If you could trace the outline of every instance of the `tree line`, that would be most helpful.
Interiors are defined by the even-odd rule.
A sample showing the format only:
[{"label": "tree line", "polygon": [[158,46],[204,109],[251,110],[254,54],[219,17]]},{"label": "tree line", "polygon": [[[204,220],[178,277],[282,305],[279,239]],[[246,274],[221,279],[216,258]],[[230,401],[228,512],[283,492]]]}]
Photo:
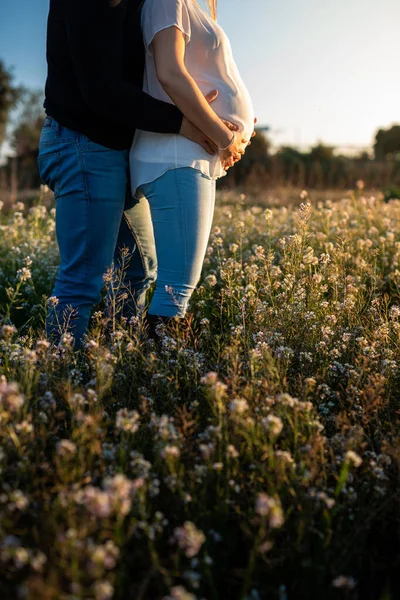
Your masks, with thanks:
[{"label": "tree line", "polygon": [[379,189],[392,197],[400,197],[400,125],[395,125],[385,130],[378,130],[372,153],[363,152],[356,156],[348,156],[337,154],[335,148],[319,143],[306,152],[293,147],[283,146],[272,154],[269,141],[264,135],[257,135],[242,160],[229,172],[227,177],[222,180],[221,185],[231,187],[240,186],[244,188],[252,188],[255,192],[272,186],[287,185],[300,188],[319,189],[348,189],[354,187],[357,181],[362,180],[365,187]]}]

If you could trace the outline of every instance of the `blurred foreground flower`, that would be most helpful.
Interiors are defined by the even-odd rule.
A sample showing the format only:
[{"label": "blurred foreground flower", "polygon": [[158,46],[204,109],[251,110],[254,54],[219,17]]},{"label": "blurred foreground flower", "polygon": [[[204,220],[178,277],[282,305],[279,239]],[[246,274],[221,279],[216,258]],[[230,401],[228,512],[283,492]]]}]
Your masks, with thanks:
[{"label": "blurred foreground flower", "polygon": [[173,539],[177,542],[178,546],[183,550],[188,558],[191,558],[197,555],[206,539],[204,533],[197,528],[195,524],[189,521],[186,521],[183,526],[174,529]]},{"label": "blurred foreground flower", "polygon": [[7,383],[5,376],[1,376],[0,381],[0,408],[3,407],[7,411],[13,413],[17,413],[23,406],[25,401],[23,396],[19,392],[19,386],[15,383]]},{"label": "blurred foreground flower", "polygon": [[343,575],[336,577],[332,582],[332,586],[336,588],[342,589],[346,589],[351,590],[355,588],[357,584],[357,582],[353,577],[349,576],[344,576]]},{"label": "blurred foreground flower", "polygon": [[274,415],[271,414],[266,417],[262,419],[262,424],[272,436],[277,437],[281,432],[283,428],[283,425],[282,420],[278,417]]},{"label": "blurred foreground flower", "polygon": [[357,468],[362,465],[362,458],[355,452],[351,450],[350,450],[346,452],[346,461],[352,464]]},{"label": "blurred foreground flower", "polygon": [[129,433],[134,434],[138,430],[140,422],[140,417],[139,413],[135,410],[129,411],[125,407],[117,412],[116,421],[116,429]]},{"label": "blurred foreground flower", "polygon": [[187,591],[183,586],[174,586],[170,591],[170,595],[163,598],[163,600],[196,600],[196,596],[195,596]]},{"label": "blurred foreground flower", "polygon": [[272,529],[279,528],[284,524],[284,517],[282,507],[280,502],[281,501],[271,497],[265,493],[260,493],[256,500],[256,504],[255,509],[257,514],[263,517],[269,517],[269,524]]}]

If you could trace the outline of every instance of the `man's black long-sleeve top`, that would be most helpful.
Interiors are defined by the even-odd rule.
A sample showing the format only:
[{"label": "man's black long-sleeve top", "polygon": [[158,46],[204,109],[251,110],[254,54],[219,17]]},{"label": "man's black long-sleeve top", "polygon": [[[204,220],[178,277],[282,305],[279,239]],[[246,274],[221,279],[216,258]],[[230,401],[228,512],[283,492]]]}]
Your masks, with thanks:
[{"label": "man's black long-sleeve top", "polygon": [[179,133],[182,121],[182,114],[175,106],[157,100],[142,92],[144,65],[144,48],[140,24],[140,0],[123,0],[115,7],[115,0],[50,0],[47,41],[48,76],[46,86],[45,110],[47,114],[57,120],[61,125],[80,132],[99,144],[118,150],[130,148],[135,128],[160,133]]}]

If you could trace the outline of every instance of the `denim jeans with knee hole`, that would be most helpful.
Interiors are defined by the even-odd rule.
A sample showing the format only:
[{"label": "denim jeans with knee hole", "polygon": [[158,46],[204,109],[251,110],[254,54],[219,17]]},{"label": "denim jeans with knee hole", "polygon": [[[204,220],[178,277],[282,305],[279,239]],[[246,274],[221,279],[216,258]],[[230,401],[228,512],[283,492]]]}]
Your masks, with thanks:
[{"label": "denim jeans with knee hole", "polygon": [[[145,307],[146,291],[155,279],[157,268],[151,219],[148,205],[132,199],[129,189],[128,172],[128,150],[118,151],[107,148],[93,142],[80,133],[64,127],[48,116],[43,127],[39,147],[38,164],[41,178],[54,192],[56,204],[56,235],[60,253],[60,266],[52,296],[56,297],[57,304],[48,310],[46,326],[48,337],[57,343],[67,324],[75,340],[75,347],[79,347],[87,330],[92,309],[101,299],[101,292],[104,285],[103,277],[108,268],[114,263],[117,268],[122,262],[121,248],[127,247],[129,256],[124,282],[128,296],[123,313],[129,318]],[[129,211],[129,220],[125,217]]]},{"label": "denim jeans with knee hole", "polygon": [[[158,265],[156,287],[149,308],[149,314],[168,317],[183,317],[187,312],[189,301],[199,281],[210,235],[215,205],[215,182],[199,171],[189,167],[170,170],[154,181],[140,186],[138,195],[140,203],[148,203],[150,208],[154,232],[155,247]],[[128,220],[135,221],[129,210],[126,214]],[[151,247],[149,241],[146,246]]]}]

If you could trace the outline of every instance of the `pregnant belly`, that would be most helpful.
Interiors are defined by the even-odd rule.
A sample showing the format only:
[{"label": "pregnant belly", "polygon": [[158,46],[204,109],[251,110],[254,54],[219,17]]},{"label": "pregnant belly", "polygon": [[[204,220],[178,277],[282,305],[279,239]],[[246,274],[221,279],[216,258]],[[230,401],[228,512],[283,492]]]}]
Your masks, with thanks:
[{"label": "pregnant belly", "polygon": [[218,97],[212,104],[213,109],[219,117],[229,121],[238,125],[240,130],[249,141],[254,130],[254,108],[248,90],[242,82],[234,88],[221,80],[206,83],[202,82],[198,86],[202,89],[203,93],[207,93],[213,89],[217,89],[219,93]]}]

